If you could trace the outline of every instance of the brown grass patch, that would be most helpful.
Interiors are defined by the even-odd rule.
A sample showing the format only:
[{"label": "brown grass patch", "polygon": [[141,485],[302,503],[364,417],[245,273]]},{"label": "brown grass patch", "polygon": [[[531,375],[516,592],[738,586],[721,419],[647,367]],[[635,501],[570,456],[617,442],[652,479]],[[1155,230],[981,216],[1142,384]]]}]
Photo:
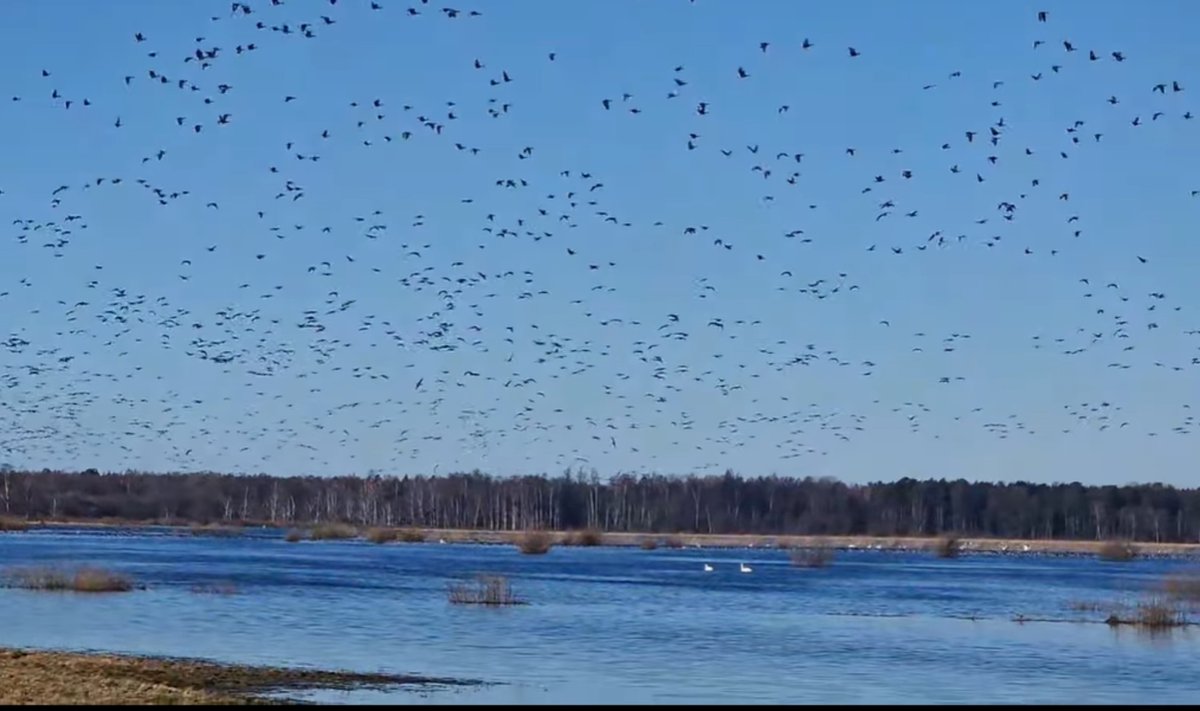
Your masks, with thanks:
[{"label": "brown grass patch", "polygon": [[364,536],[367,541],[378,544],[383,544],[395,541],[399,539],[399,530],[391,528],[370,528]]},{"label": "brown grass patch", "polygon": [[561,544],[566,546],[591,547],[602,545],[603,539],[601,532],[591,529],[586,530],[566,532],[561,540]]},{"label": "brown grass patch", "polygon": [[358,530],[354,527],[346,524],[338,523],[327,523],[314,526],[310,531],[309,538],[314,541],[325,540],[344,540],[356,538],[359,534]]},{"label": "brown grass patch", "polygon": [[118,592],[127,592],[133,590],[135,586],[134,581],[128,575],[91,567],[82,567],[73,571],[50,568],[19,568],[8,571],[6,575],[8,586],[33,591],[62,592],[69,591],[91,593]]},{"label": "brown grass patch", "polygon": [[409,528],[411,529],[401,529],[399,532],[399,537],[402,542],[411,543],[424,543],[427,539],[427,535],[424,531]]},{"label": "brown grass patch", "polygon": [[278,705],[287,701],[256,696],[263,693],[314,688],[344,689],[433,683],[463,685],[471,682],[376,674],[224,665],[201,661],[146,658],[45,651],[0,650],[0,705],[35,704],[109,705],[146,704],[263,704]]},{"label": "brown grass patch", "polygon": [[286,542],[293,543],[299,542],[305,539],[305,535],[304,532],[296,529],[292,529],[287,532],[284,539]]},{"label": "brown grass patch", "polygon": [[1137,549],[1132,543],[1125,541],[1106,541],[1100,545],[1097,551],[1098,557],[1102,560],[1112,562],[1127,562],[1133,560],[1137,555]]},{"label": "brown grass patch", "polygon": [[681,549],[685,547],[684,539],[677,535],[671,535],[663,538],[663,546],[670,549]]},{"label": "brown grass patch", "polygon": [[5,532],[22,532],[28,530],[29,526],[28,521],[10,517],[0,517],[0,533]]},{"label": "brown grass patch", "polygon": [[547,553],[553,547],[553,539],[549,533],[542,531],[526,531],[517,538],[516,545],[522,554],[538,555]]},{"label": "brown grass patch", "polygon": [[501,575],[483,574],[478,576],[472,581],[466,581],[451,583],[448,587],[448,600],[453,604],[468,604],[490,606],[511,606],[529,604],[515,595],[507,578]]},{"label": "brown grass patch", "polygon": [[655,539],[647,537],[640,540],[639,547],[643,550],[651,551],[657,549],[658,543]]}]

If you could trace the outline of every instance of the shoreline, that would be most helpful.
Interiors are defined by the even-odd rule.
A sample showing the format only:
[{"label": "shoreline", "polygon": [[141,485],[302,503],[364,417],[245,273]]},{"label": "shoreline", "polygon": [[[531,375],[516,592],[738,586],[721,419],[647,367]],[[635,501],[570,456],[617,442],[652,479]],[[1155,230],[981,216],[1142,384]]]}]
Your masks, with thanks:
[{"label": "shoreline", "polygon": [[[877,550],[901,552],[932,551],[946,536],[794,535],[788,534],[727,534],[603,532],[596,547],[640,547],[648,540],[663,548],[755,549],[828,548],[839,550]],[[1013,539],[957,537],[962,553],[1069,555],[1097,555],[1103,546],[1113,541],[1077,540]],[[396,530],[417,532],[423,535],[426,543],[446,542],[491,545],[515,545],[526,532],[412,527],[392,527]],[[84,521],[28,521],[29,529],[64,527],[93,528],[167,528],[177,530],[184,535],[204,535],[199,523],[176,523],[118,522],[88,520]],[[1128,542],[1139,556],[1200,557],[1200,543]],[[247,529],[304,530],[314,524],[250,524],[231,523],[215,525],[228,530]],[[556,546],[569,546],[582,531],[549,531]],[[357,527],[361,538],[371,527]]]},{"label": "shoreline", "polygon": [[372,688],[471,686],[481,682],[415,676],[228,664],[209,660],[145,656],[103,652],[83,652],[0,647],[0,705],[57,704],[164,704],[291,705],[303,703],[288,697],[289,693],[320,689],[346,690]]}]

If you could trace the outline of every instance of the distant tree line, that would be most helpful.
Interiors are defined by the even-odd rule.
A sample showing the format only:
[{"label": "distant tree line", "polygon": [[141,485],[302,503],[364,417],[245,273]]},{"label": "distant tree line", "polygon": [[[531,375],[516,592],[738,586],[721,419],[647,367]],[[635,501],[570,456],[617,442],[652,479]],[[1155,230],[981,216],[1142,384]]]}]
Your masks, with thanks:
[{"label": "distant tree line", "polygon": [[1180,489],[1160,484],[1089,486],[1077,484],[998,483],[910,479],[854,485],[827,478],[742,477],[729,472],[722,476],[619,475],[607,478],[571,471],[558,476],[495,477],[477,472],[439,476],[285,477],[207,473],[174,474],[25,471],[0,468],[0,515],[33,519],[111,519],[182,522],[251,522],[299,524],[335,521],[367,526],[405,526],[496,530],[549,529],[594,529],[603,531],[845,535],[958,535],[1037,539],[1125,539],[1161,542],[1200,542],[1200,489]]}]

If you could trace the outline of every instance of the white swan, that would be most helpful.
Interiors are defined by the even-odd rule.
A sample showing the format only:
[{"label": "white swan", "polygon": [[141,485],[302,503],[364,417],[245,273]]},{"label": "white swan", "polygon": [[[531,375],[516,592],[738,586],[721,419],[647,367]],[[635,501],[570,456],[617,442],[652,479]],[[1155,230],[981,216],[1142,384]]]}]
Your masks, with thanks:
[{"label": "white swan", "polygon": [[713,572],[714,570],[713,566],[707,563],[706,562],[703,566],[704,571],[707,572]]},{"label": "white swan", "polygon": [[744,563],[740,563],[739,568],[740,572],[744,573],[748,573],[752,572],[752,568]]}]

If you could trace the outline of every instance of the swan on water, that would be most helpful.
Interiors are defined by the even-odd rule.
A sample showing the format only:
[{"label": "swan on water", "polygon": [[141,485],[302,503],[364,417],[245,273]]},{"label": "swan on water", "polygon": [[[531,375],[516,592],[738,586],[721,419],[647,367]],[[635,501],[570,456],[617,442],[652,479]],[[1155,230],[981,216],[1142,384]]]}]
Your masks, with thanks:
[{"label": "swan on water", "polygon": [[714,570],[713,566],[707,563],[705,563],[703,567],[704,571],[707,572],[713,572]]},{"label": "swan on water", "polygon": [[740,563],[739,568],[740,572],[744,573],[748,573],[752,572],[752,568],[744,563]]}]

